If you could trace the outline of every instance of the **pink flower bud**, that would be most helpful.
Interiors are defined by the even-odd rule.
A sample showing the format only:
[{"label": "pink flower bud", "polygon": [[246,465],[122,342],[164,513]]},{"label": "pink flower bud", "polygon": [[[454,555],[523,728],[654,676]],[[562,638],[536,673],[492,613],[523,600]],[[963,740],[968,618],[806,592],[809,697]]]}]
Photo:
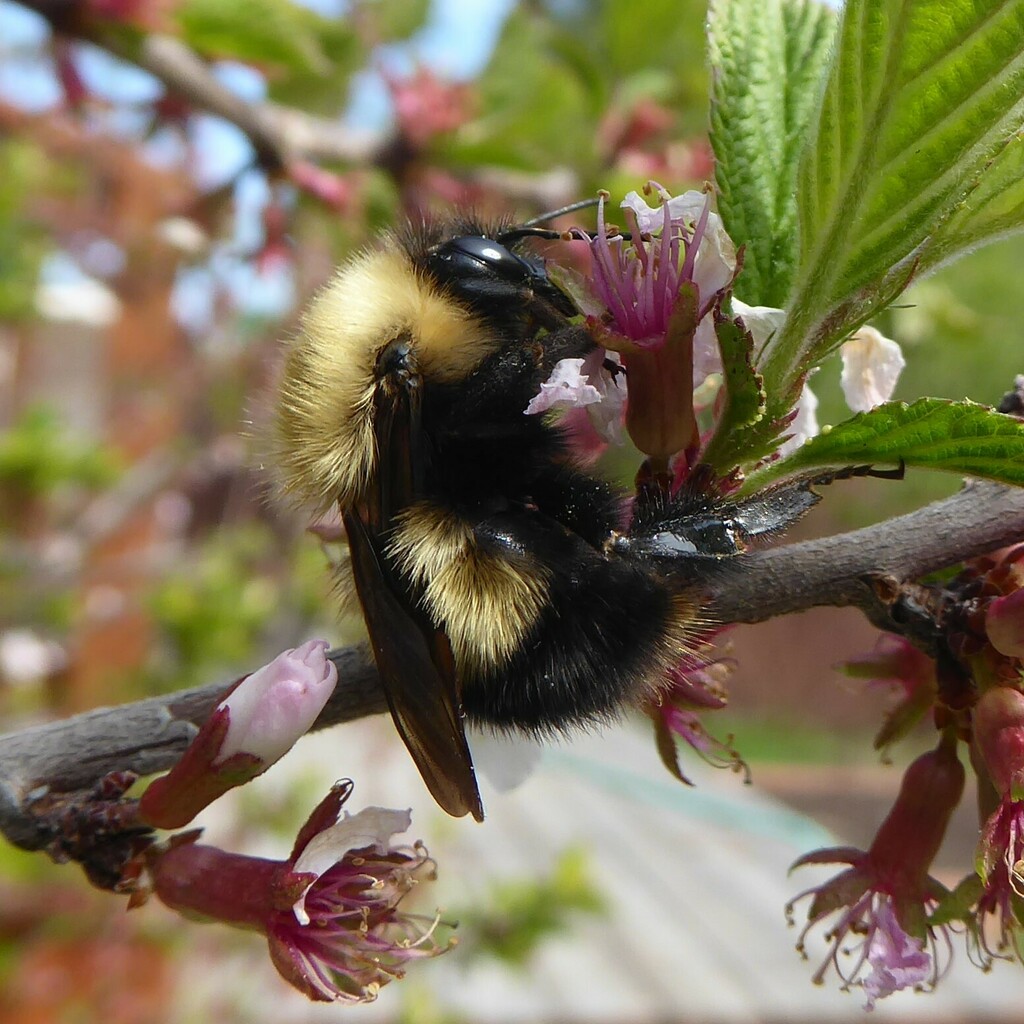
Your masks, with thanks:
[{"label": "pink flower bud", "polygon": [[1018,799],[1024,798],[1024,694],[1010,687],[997,687],[986,691],[974,708],[972,720],[974,745],[980,754],[991,779],[999,793]]},{"label": "pink flower bud", "polygon": [[1018,589],[1003,597],[994,599],[988,606],[985,617],[985,631],[993,647],[1003,655],[1016,658],[1024,658],[1024,589]]},{"label": "pink flower bud", "polygon": [[178,762],[167,775],[153,782],[140,799],[141,820],[156,827],[170,829],[184,826],[214,800],[232,788],[252,780],[276,762],[311,728],[337,684],[337,670],[327,657],[328,643],[315,639],[283,653],[261,669],[242,679],[215,709]]},{"label": "pink flower bud", "polygon": [[879,829],[868,853],[876,871],[887,879],[892,891],[911,890],[926,878],[932,862],[940,847],[952,815],[962,796],[965,782],[965,771],[957,756],[955,743],[941,743],[937,748],[922,755],[909,766],[903,777],[899,794],[887,817]]},{"label": "pink flower bud", "polygon": [[228,729],[215,763],[219,765],[238,752],[258,757],[267,767],[279,759],[309,730],[333,692],[337,682],[337,669],[327,657],[328,643],[323,640],[311,640],[293,650],[285,651],[270,663],[244,679],[219,706],[229,711]]}]

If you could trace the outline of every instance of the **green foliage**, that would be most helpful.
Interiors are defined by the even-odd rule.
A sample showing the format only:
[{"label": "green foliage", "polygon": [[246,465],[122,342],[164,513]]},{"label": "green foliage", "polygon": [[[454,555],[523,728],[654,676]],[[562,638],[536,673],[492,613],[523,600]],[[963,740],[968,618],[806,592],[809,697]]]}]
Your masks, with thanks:
[{"label": "green foliage", "polygon": [[604,187],[616,187],[602,162],[600,126],[611,110],[645,96],[677,111],[682,136],[701,131],[707,82],[700,33],[694,29],[703,21],[703,4],[697,0],[649,0],[639,17],[635,7],[610,0],[583,5],[554,4],[542,16],[535,5],[521,5],[512,10],[487,68],[476,84],[481,115],[459,132],[446,153],[450,158],[464,164],[495,164],[526,170],[549,171],[552,167],[567,166]]},{"label": "green foliage", "polygon": [[324,598],[318,591],[325,585],[323,559],[312,544],[301,548],[299,561],[290,567],[290,579],[286,584],[276,560],[276,540],[265,526],[255,524],[216,533],[197,550],[194,561],[161,583],[151,596],[150,607],[166,646],[167,662],[154,668],[152,684],[156,688],[184,686],[205,681],[236,668],[253,668],[254,653],[275,646],[267,637],[279,614],[287,614],[288,623],[273,632],[291,640],[304,633]]},{"label": "green foliage", "polygon": [[930,269],[956,257],[960,253],[1019,230],[1024,220],[1024,132],[1016,131],[996,155],[955,213],[938,229],[921,256],[918,271]]},{"label": "green foliage", "polygon": [[906,464],[996,480],[1015,485],[1024,485],[1024,421],[973,403],[924,398],[910,404],[888,403],[858,415],[807,441],[796,452],[753,475],[747,483],[750,489],[813,470],[836,469],[851,465],[896,463],[901,457]]},{"label": "green foliage", "polygon": [[406,39],[424,26],[430,6],[430,0],[362,0],[357,6],[359,20],[371,19],[376,37],[383,40],[394,41]]},{"label": "green foliage", "polygon": [[301,74],[327,75],[331,68],[331,60],[325,51],[324,38],[334,38],[335,24],[292,0],[185,0],[173,11],[185,42],[207,57],[234,59],[255,64],[265,70]]},{"label": "green foliage", "polygon": [[[942,231],[942,226],[992,172],[995,192],[1016,191],[1010,175],[1016,151],[1005,140],[1021,126],[1024,107],[1024,0],[851,0],[847,5],[813,140],[803,154],[798,179],[800,254],[788,320],[763,369],[770,392],[816,361],[839,338],[893,300],[934,245],[939,258],[948,259],[965,245]],[[1023,224],[1001,217],[999,231],[1018,230]],[[997,200],[992,196],[981,210],[992,209]]]},{"label": "green foliage", "polygon": [[540,944],[549,937],[566,931],[576,913],[600,914],[605,907],[599,893],[589,878],[584,851],[570,848],[561,854],[550,876],[542,880],[506,881],[495,884],[490,894],[459,915],[462,940],[472,949],[517,967],[525,966]]},{"label": "green foliage", "polygon": [[587,19],[598,37],[594,42],[598,53],[611,71],[604,74],[617,90],[624,88],[633,76],[645,76],[658,69],[671,76],[677,105],[703,100],[706,93],[706,75],[701,32],[693,30],[704,21],[706,5],[700,0],[646,0],[641,11],[636,6],[615,0],[602,0],[587,11]]},{"label": "green foliage", "polygon": [[592,160],[596,106],[577,70],[558,53],[559,32],[549,23],[532,18],[521,8],[513,11],[487,68],[477,84],[481,116],[461,129],[448,147],[449,157],[463,164],[491,163],[527,170],[546,170],[565,161],[577,167]]},{"label": "green foliage", "polygon": [[722,405],[717,417],[715,433],[703,455],[703,461],[723,471],[730,470],[740,456],[749,457],[756,451],[758,435],[775,433],[764,429],[766,398],[761,377],[753,367],[754,343],[751,334],[734,321],[722,320],[715,325],[723,363],[723,376]]},{"label": "green foliage", "polygon": [[958,921],[969,920],[971,908],[982,894],[983,883],[976,873],[963,878],[954,890],[945,894],[928,919],[934,927]]},{"label": "green foliage", "polygon": [[40,262],[47,248],[44,232],[25,217],[25,211],[32,191],[44,177],[46,161],[35,147],[11,139],[0,141],[0,230],[0,321],[15,321],[28,317],[33,309],[32,300]]},{"label": "green foliage", "polygon": [[710,7],[708,26],[709,57],[712,70],[710,137],[715,155],[719,210],[732,241],[745,247],[744,269],[736,284],[737,296],[749,304],[782,307],[789,293],[797,257],[797,215],[795,194],[798,162],[820,94],[822,72],[835,31],[836,13],[817,0],[714,0]]},{"label": "green foliage", "polygon": [[52,410],[42,407],[28,410],[10,429],[0,433],[0,487],[26,498],[45,497],[59,487],[67,484],[96,488],[110,484],[118,475],[118,463],[112,452],[97,444],[74,439]]},{"label": "green foliage", "polygon": [[150,686],[160,690],[209,681],[219,673],[240,668],[251,669],[259,651],[271,657],[297,639],[331,632],[334,627],[335,603],[327,599],[330,585],[321,548],[308,540],[283,550],[274,530],[262,522],[220,529],[195,549],[188,564],[161,582],[152,592],[149,603],[164,642],[163,660],[151,670]]},{"label": "green foliage", "polygon": [[[429,0],[356,0],[344,17],[322,17],[301,6],[284,5],[277,18],[294,19],[300,28],[298,60],[275,61],[281,73],[269,75],[268,94],[274,101],[326,116],[335,115],[345,104],[351,76],[366,65],[368,38],[380,43],[393,43],[407,38],[423,26],[429,7]],[[257,45],[265,46],[261,38]]]}]

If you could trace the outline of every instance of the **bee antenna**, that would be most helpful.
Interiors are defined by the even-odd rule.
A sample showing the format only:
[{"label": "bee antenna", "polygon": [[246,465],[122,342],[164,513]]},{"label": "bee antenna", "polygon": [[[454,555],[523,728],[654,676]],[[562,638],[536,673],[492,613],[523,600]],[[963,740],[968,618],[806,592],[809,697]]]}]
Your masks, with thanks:
[{"label": "bee antenna", "polygon": [[[497,241],[506,244],[524,237],[538,237],[550,240],[568,240],[566,233],[536,226],[558,217],[578,210],[597,206],[600,201],[598,197],[592,197],[565,206],[538,216],[527,221],[502,233],[497,237]],[[592,241],[597,237],[597,233],[575,228],[572,231],[572,237]],[[616,232],[616,236],[625,241],[632,240],[632,234]]]},{"label": "bee antenna", "polygon": [[523,223],[519,228],[530,228],[539,225],[563,215],[574,212],[581,209],[597,206],[599,201],[598,197],[587,198],[552,211],[542,214]]},{"label": "bee antenna", "polygon": [[504,245],[518,240],[525,237],[537,237],[549,240],[558,240],[563,238],[563,233],[555,230],[535,227],[524,227],[510,229],[499,234],[496,240]]}]

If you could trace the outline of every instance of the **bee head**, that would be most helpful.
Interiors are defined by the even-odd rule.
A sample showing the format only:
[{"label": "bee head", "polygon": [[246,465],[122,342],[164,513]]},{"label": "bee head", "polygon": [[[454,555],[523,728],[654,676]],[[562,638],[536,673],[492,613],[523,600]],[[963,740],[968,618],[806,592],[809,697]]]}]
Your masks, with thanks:
[{"label": "bee head", "polygon": [[560,237],[552,232],[513,230],[492,238],[481,235],[462,235],[444,241],[428,250],[424,261],[426,270],[438,283],[477,313],[484,316],[506,317],[531,313],[543,320],[550,320],[550,314],[542,316],[542,305],[547,305],[566,318],[578,313],[571,301],[548,277],[543,258],[514,252],[514,242],[526,233],[540,234],[544,237]]}]

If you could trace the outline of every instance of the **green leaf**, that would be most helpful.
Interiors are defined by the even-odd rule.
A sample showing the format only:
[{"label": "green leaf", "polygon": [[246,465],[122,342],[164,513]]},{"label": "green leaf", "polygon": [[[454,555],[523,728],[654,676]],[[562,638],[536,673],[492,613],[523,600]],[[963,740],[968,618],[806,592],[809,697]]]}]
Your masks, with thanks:
[{"label": "green leaf", "polygon": [[1024,132],[1018,132],[1009,138],[1004,146],[984,170],[977,184],[954,214],[944,223],[930,240],[917,267],[920,273],[954,259],[958,254],[1024,229]]},{"label": "green leaf", "polygon": [[574,66],[566,64],[559,54],[560,42],[557,29],[549,23],[531,18],[520,7],[511,13],[487,68],[478,83],[480,117],[468,124],[443,143],[447,159],[456,164],[492,164],[532,171],[547,171],[562,162],[577,168],[592,153],[595,116],[586,84]]},{"label": "green leaf", "polygon": [[[753,367],[754,341],[750,332],[735,320],[723,319],[716,322],[715,328],[724,368],[722,391],[724,402],[717,419],[715,434],[704,455],[704,460],[715,467],[724,446],[731,448],[739,433],[762,420],[765,412],[766,400],[761,377]],[[730,443],[723,446],[723,440]]]},{"label": "green leaf", "polygon": [[360,17],[372,19],[378,38],[391,42],[407,38],[424,27],[429,11],[429,0],[361,0],[358,12]]},{"label": "green leaf", "polygon": [[175,9],[175,16],[183,32],[184,41],[204,55],[213,58],[230,58],[292,72],[328,74],[332,65],[320,43],[320,30],[325,19],[290,0],[186,0]]},{"label": "green leaf", "polygon": [[928,922],[932,927],[937,927],[958,921],[969,921],[973,918],[971,909],[982,894],[983,884],[977,874],[970,874],[960,881],[953,891],[947,892],[928,918]]},{"label": "green leaf", "polygon": [[837,26],[835,12],[816,0],[712,0],[708,22],[708,45],[712,75],[710,140],[715,154],[720,213],[734,243],[746,245],[745,267],[736,285],[738,297],[749,304],[782,307],[788,294],[796,264],[797,215],[795,195],[798,160],[821,92],[824,64]]},{"label": "green leaf", "polygon": [[1024,119],[1024,0],[849,0],[845,7],[838,46],[828,78],[814,139],[803,154],[798,177],[800,253],[788,320],[764,370],[769,389],[805,370],[836,339],[855,327],[892,298],[909,278],[927,244],[990,170],[1000,171],[1000,152]]},{"label": "green leaf", "polygon": [[956,402],[926,397],[911,404],[887,403],[828,429],[806,442],[792,455],[751,476],[745,490],[757,489],[782,478],[805,475],[808,471],[838,469],[852,465],[893,464],[902,460],[908,465],[991,479],[1008,484],[1024,485],[1024,421],[968,401]]}]

